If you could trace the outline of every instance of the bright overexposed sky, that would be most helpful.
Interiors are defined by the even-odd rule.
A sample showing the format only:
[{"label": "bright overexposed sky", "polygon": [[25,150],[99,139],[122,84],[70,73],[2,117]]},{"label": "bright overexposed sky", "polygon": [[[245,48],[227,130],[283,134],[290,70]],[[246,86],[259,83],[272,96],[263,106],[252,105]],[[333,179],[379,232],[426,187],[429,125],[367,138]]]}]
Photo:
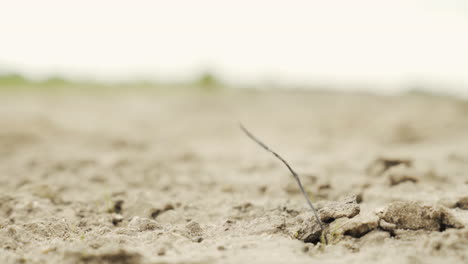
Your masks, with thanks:
[{"label": "bright overexposed sky", "polygon": [[64,0],[0,0],[0,70],[18,70],[33,76],[44,76],[54,73],[80,77],[93,77],[103,79],[123,79],[144,77],[165,80],[192,77],[204,70],[213,70],[227,81],[242,83],[265,81],[280,81],[294,83],[374,84],[389,88],[412,82],[431,83],[446,87],[455,87],[468,90],[468,0],[394,0],[390,1],[368,0],[286,0],[282,1],[268,0],[170,0],[82,0],[78,1]]}]

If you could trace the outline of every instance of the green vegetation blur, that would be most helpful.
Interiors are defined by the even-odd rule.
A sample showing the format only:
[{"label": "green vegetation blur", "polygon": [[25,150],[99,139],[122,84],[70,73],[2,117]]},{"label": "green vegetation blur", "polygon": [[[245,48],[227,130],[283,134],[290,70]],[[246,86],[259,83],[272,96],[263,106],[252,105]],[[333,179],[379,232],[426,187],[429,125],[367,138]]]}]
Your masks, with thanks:
[{"label": "green vegetation blur", "polygon": [[215,92],[224,89],[225,85],[211,72],[204,72],[193,80],[181,82],[161,82],[142,80],[137,80],[117,82],[111,82],[87,80],[73,80],[58,76],[52,76],[42,80],[34,80],[18,73],[0,73],[0,91],[17,92],[25,91],[29,92],[33,91],[38,92],[71,92],[75,91],[90,92],[94,92],[107,91],[111,92],[126,91],[137,89],[160,91],[178,91]]},{"label": "green vegetation blur", "polygon": [[[0,92],[15,93],[23,92],[28,93],[60,94],[73,93],[93,94],[100,93],[110,94],[115,93],[138,92],[173,93],[214,93],[222,91],[231,90],[232,86],[222,81],[213,72],[205,71],[192,80],[185,81],[160,82],[137,79],[129,81],[99,81],[82,79],[74,80],[58,75],[53,76],[43,79],[33,79],[18,73],[4,73],[0,72]],[[265,91],[272,92],[276,91],[301,92],[323,92],[325,93],[342,92],[346,90],[334,89],[332,85],[328,86],[321,86],[312,84],[300,86],[277,85],[274,81],[267,84],[241,86],[234,90],[251,91]],[[435,91],[422,84],[413,83],[407,86],[402,93],[410,96],[429,97],[453,97],[453,95]],[[371,90],[363,90],[355,89],[354,93],[372,94]]]}]

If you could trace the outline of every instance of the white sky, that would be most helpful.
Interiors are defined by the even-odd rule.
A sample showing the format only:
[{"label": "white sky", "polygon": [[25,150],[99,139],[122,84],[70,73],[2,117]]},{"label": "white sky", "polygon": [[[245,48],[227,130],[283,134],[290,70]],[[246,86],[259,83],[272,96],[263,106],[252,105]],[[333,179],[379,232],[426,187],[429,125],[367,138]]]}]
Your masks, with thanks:
[{"label": "white sky", "polygon": [[19,70],[35,76],[41,76],[53,73],[109,79],[125,79],[135,77],[147,77],[165,80],[178,77],[189,78],[206,69],[212,69],[228,81],[244,83],[268,80],[276,80],[294,83],[368,83],[391,87],[414,81],[448,84],[468,91],[468,0],[397,0],[389,1],[367,0],[307,0],[303,1],[247,0],[185,0],[148,1],[142,0],[82,0],[78,1],[56,0],[0,0],[0,69]]}]

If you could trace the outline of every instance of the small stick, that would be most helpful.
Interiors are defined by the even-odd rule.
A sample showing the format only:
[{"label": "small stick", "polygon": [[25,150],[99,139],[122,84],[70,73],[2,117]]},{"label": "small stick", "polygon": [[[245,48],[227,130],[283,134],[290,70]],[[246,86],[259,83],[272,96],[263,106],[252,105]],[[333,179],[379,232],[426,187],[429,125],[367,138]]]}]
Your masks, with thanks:
[{"label": "small stick", "polygon": [[291,167],[281,156],[271,149],[261,141],[258,139],[241,124],[240,123],[240,127],[245,134],[251,139],[267,151],[271,153],[283,163],[288,169],[291,172],[299,187],[309,206],[312,210],[320,227],[325,239],[325,243],[328,244],[328,240],[327,238],[325,229],[323,224],[316,210],[305,191],[298,175]]}]

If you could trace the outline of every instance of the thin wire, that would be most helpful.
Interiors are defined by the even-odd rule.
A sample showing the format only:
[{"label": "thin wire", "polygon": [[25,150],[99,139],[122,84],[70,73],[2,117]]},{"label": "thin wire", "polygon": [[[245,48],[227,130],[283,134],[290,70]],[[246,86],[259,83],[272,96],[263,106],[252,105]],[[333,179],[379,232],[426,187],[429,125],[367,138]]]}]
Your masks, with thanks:
[{"label": "thin wire", "polygon": [[271,149],[268,146],[258,139],[249,131],[241,124],[240,123],[240,127],[245,134],[251,139],[267,151],[274,155],[277,158],[285,165],[292,174],[298,185],[309,206],[312,210],[321,229],[323,236],[324,234],[325,243],[328,244],[328,240],[326,235],[324,226],[318,214],[316,209],[313,205],[304,189],[302,184],[298,175],[291,167],[281,156]]}]

